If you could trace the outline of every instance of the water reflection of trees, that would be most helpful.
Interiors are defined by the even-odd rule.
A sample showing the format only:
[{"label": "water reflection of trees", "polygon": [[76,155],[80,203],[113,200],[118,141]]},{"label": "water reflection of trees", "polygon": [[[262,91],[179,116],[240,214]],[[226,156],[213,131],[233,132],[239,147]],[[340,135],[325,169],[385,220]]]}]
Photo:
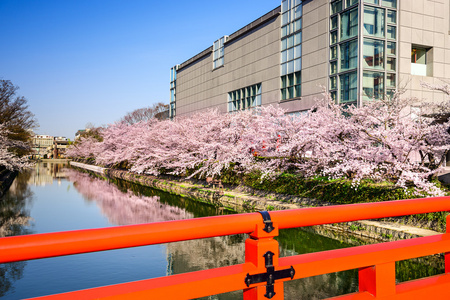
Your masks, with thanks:
[{"label": "water reflection of trees", "polygon": [[[28,234],[32,232],[27,227],[31,219],[29,210],[27,208],[27,203],[32,201],[33,194],[28,185],[33,169],[22,173],[17,176],[8,191],[0,200],[0,237]],[[23,272],[26,262],[13,262],[15,263],[0,264],[0,297],[4,295],[13,288],[13,283],[23,277]]]},{"label": "water reflection of trees", "polygon": [[117,186],[104,180],[93,177],[88,174],[76,171],[68,168],[65,172],[69,180],[73,182],[74,186],[85,199],[91,201],[95,201],[100,208],[102,212],[112,224],[121,225],[125,225],[145,223],[175,220],[193,218],[193,214],[188,212],[184,209],[159,202],[159,196],[150,196],[137,195],[131,191],[121,192]]}]

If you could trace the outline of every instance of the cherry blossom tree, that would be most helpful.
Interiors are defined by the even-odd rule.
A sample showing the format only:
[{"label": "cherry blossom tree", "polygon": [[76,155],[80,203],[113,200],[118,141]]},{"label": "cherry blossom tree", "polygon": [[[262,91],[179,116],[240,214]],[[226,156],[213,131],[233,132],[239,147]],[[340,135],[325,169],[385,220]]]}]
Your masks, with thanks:
[{"label": "cherry blossom tree", "polygon": [[5,124],[0,124],[0,167],[8,169],[12,171],[19,171],[25,168],[31,166],[27,158],[23,156],[21,157],[15,154],[15,152],[11,150],[11,148],[16,149],[28,149],[28,144],[18,140],[11,139],[7,136],[9,136],[9,130],[7,130]]},{"label": "cherry blossom tree", "polygon": [[162,173],[203,178],[207,176],[219,177],[230,167],[237,173],[260,171],[262,177],[276,176],[289,169],[304,177],[321,176],[351,180],[357,185],[363,178],[375,181],[390,181],[403,189],[413,185],[417,191],[435,195],[442,193],[429,180],[440,165],[444,156],[450,148],[449,122],[437,123],[422,110],[411,109],[415,100],[404,98],[398,93],[389,99],[367,101],[360,107],[337,105],[326,93],[307,114],[298,117],[290,116],[281,107],[267,106],[230,114],[222,114],[215,110],[203,111],[188,117],[179,117],[173,121],[152,119],[135,123],[119,122],[101,130],[102,140],[83,138],[68,152],[71,156],[95,158],[97,164],[112,165],[126,161],[132,172],[157,175]]}]

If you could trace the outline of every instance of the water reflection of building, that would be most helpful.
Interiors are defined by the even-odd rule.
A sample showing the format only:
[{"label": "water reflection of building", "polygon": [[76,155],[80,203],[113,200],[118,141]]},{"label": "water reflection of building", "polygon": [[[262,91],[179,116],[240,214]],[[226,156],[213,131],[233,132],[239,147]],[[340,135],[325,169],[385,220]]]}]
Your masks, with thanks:
[{"label": "water reflection of building", "polygon": [[60,179],[67,177],[65,170],[65,164],[49,162],[45,162],[36,164],[35,168],[32,172],[28,183],[33,185],[37,185],[41,186],[49,184],[53,184],[54,179],[58,179],[58,183],[60,183]]}]

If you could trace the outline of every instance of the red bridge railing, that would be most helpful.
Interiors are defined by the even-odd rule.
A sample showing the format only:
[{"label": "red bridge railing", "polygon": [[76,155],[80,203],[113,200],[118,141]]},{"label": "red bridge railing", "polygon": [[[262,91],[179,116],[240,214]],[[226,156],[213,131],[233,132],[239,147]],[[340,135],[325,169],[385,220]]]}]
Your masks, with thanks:
[{"label": "red bridge railing", "polygon": [[[221,216],[137,225],[0,238],[0,263],[92,252],[236,234],[248,233],[249,237],[245,243],[245,263],[231,266],[89,289],[41,297],[36,299],[173,299],[191,299],[243,289],[245,300],[256,299],[284,299],[283,282],[323,274],[353,269],[359,269],[359,292],[340,296],[332,299],[422,299],[426,297],[430,299],[450,299],[450,245],[449,222],[447,222],[447,233],[419,238],[279,258],[278,242],[273,239],[281,229],[432,212],[443,211],[450,211],[450,197],[431,198],[313,208]],[[445,274],[398,284],[395,281],[395,261],[445,253]]]}]

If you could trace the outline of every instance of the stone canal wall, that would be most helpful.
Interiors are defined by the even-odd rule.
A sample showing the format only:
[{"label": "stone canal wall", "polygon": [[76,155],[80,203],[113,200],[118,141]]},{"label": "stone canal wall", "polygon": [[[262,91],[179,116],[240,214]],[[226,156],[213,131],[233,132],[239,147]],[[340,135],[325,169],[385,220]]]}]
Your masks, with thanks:
[{"label": "stone canal wall", "polygon": [[[290,195],[284,195],[253,190],[245,187],[221,188],[207,184],[206,182],[198,181],[177,180],[174,178],[163,178],[146,175],[141,175],[122,170],[110,169],[93,166],[80,163],[71,162],[70,165],[96,172],[110,177],[124,180],[170,193],[208,203],[223,206],[239,212],[247,212],[267,210],[274,210],[295,209],[309,207],[326,206],[331,204],[312,199],[299,197]],[[362,238],[375,239],[384,241],[404,239],[439,234],[439,232],[390,222],[370,221],[365,221],[351,222],[318,226],[314,226],[314,231],[323,234],[329,230],[344,232]]]}]

